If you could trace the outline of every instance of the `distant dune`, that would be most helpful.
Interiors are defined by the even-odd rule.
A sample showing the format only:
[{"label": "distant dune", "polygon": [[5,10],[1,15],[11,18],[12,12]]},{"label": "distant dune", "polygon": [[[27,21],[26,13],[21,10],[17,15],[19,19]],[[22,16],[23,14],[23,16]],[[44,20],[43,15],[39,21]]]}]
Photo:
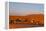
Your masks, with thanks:
[{"label": "distant dune", "polygon": [[36,11],[38,10],[34,11],[36,10],[32,11],[34,10],[30,11],[32,10],[23,11],[11,10],[9,12],[10,17],[11,16],[25,16],[35,14],[43,14],[45,13],[41,11],[43,10],[39,11],[40,10]]}]

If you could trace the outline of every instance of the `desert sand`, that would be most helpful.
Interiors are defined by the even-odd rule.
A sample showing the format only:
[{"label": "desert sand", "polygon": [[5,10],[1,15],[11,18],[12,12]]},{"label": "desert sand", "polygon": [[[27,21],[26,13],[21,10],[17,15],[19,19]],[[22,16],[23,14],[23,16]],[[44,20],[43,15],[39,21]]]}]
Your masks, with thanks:
[{"label": "desert sand", "polygon": [[[11,23],[9,22],[9,28],[12,28],[10,29],[15,28],[25,28],[29,27],[27,28],[36,27],[43,27],[44,25],[44,15],[42,14],[31,14],[33,15],[21,16],[9,16],[9,21],[11,21],[11,19],[13,23]],[[20,22],[16,22],[16,19],[22,20]],[[26,20],[26,21],[25,22],[25,20]]]}]

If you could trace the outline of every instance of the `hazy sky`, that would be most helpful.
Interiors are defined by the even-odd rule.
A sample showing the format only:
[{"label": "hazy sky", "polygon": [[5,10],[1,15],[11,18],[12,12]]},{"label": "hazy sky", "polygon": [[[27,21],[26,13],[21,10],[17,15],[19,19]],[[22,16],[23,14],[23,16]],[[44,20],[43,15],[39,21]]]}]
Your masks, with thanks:
[{"label": "hazy sky", "polygon": [[11,16],[12,15],[25,15],[32,14],[43,13],[44,11],[44,5],[43,4],[39,4],[31,3],[22,3],[14,2],[10,2],[9,4],[9,8],[10,12],[9,10]]}]

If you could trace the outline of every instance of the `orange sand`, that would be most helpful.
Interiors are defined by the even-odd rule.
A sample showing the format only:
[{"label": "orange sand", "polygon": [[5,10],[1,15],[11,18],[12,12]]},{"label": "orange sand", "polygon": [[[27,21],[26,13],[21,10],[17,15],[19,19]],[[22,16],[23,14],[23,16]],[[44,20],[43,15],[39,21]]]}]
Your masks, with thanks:
[{"label": "orange sand", "polygon": [[[43,14],[33,14],[33,15],[27,15],[27,16],[9,16],[9,21],[11,18],[12,20],[21,19],[21,20],[25,20],[25,19],[28,20],[28,22],[24,22],[23,23],[22,22],[20,24],[33,24],[34,25],[33,19],[35,22],[37,26],[39,24],[41,25],[44,24],[44,15]],[[23,27],[26,27],[26,26],[21,26],[21,25],[20,26],[19,25],[18,26],[16,24],[9,24],[9,28],[20,28],[21,27],[23,28]],[[30,21],[30,22],[29,22]],[[32,27],[32,26],[31,26]]]}]

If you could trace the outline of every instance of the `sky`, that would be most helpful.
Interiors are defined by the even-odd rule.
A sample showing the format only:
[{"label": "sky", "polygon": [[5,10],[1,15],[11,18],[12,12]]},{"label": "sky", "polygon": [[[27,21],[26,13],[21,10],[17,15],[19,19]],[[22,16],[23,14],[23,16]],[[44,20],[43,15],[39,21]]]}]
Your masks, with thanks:
[{"label": "sky", "polygon": [[30,3],[25,3],[13,2],[9,2],[9,14],[12,15],[23,16],[31,14],[37,14],[45,12],[44,11],[44,5],[42,4]]}]

